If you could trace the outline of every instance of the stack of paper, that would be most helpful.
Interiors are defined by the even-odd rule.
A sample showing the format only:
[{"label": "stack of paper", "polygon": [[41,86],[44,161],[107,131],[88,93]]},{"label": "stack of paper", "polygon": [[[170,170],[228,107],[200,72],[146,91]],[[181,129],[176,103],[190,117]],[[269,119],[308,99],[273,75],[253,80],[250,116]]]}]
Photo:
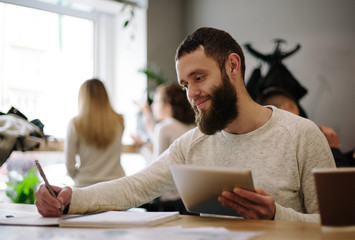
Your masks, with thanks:
[{"label": "stack of paper", "polygon": [[59,227],[75,227],[112,228],[118,228],[141,227],[149,227],[164,223],[168,221],[173,220],[179,218],[179,212],[142,212],[120,211],[106,211],[108,212],[103,212],[85,215],[65,218],[61,218],[59,221]]}]

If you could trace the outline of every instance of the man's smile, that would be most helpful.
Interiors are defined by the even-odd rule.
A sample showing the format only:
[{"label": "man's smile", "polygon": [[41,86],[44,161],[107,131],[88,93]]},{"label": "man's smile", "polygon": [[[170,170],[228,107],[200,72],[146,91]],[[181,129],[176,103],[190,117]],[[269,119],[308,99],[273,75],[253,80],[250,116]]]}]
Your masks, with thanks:
[{"label": "man's smile", "polygon": [[211,99],[208,97],[204,98],[201,98],[193,101],[193,105],[197,108],[199,109],[203,108],[204,105],[206,105],[206,103]]}]

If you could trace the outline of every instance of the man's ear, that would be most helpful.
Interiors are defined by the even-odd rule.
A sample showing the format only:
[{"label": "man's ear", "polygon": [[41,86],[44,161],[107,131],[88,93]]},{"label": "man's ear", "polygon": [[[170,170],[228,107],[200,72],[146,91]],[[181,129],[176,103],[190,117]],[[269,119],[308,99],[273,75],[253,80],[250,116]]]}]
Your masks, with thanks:
[{"label": "man's ear", "polygon": [[227,68],[232,76],[236,76],[236,74],[240,72],[241,67],[241,60],[238,54],[234,53],[231,53],[228,58],[228,68]]}]

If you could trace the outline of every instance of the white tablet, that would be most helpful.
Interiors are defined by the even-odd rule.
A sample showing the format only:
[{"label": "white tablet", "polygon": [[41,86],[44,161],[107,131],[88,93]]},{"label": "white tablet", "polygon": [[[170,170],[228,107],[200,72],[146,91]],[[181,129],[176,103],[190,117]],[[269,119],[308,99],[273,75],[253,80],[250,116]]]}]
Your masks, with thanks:
[{"label": "white tablet", "polygon": [[236,187],[242,188],[247,190],[254,191],[254,188],[251,171],[249,170],[241,170],[222,167],[212,167],[189,165],[170,165],[169,167],[181,198],[187,210],[192,213],[221,215],[234,216],[239,216],[236,212],[226,207],[222,206],[220,202],[217,201],[218,197],[224,190],[231,191]]}]

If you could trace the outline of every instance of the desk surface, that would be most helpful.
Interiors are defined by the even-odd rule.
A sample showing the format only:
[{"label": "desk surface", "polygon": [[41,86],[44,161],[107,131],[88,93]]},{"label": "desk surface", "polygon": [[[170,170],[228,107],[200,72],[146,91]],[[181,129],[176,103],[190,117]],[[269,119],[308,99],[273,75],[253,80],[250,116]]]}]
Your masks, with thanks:
[{"label": "desk surface", "polygon": [[[259,220],[232,219],[226,218],[204,217],[185,215],[181,215],[181,218],[166,223],[156,227],[171,226],[169,227],[180,226],[184,228],[203,227],[223,227],[235,231],[242,231],[263,232],[262,235],[252,238],[253,239],[270,240],[298,239],[307,240],[324,239],[328,240],[332,239],[341,240],[355,240],[355,232],[328,232],[322,231],[321,225],[316,223],[300,223],[275,221]],[[49,230],[54,228],[48,227],[25,227],[0,225],[1,237],[4,234],[12,238],[3,238],[6,239],[15,239],[16,234],[22,233],[28,231],[28,235],[35,232],[37,236],[40,233],[44,233],[48,234]],[[26,211],[36,211],[35,205],[11,204],[6,204],[0,203],[0,207],[2,210],[6,209]],[[75,229],[76,232],[81,230]],[[97,228],[96,231],[100,231]]]},{"label": "desk surface", "polygon": [[301,239],[305,240],[310,239],[314,240],[317,239],[336,239],[338,240],[355,239],[355,232],[323,232],[320,224],[316,223],[284,222],[279,221],[257,220],[235,219],[230,219],[210,217],[186,216],[182,216],[180,219],[164,224],[166,226],[173,226],[179,225],[183,227],[200,227],[205,226],[224,227],[230,230],[239,231],[260,231],[265,233],[252,239],[261,239],[284,240]]}]

